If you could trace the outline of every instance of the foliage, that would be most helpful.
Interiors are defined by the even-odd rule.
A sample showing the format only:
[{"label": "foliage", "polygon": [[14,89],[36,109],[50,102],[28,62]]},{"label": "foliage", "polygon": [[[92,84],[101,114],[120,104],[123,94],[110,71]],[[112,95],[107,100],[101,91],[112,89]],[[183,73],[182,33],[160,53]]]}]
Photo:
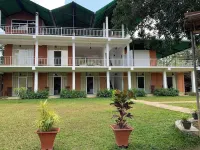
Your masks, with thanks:
[{"label": "foliage", "polygon": [[97,97],[111,98],[113,94],[113,90],[112,90],[104,89],[106,90],[101,90],[97,92]]},{"label": "foliage", "polygon": [[139,89],[134,88],[128,91],[131,92],[132,96],[132,97],[136,99],[138,97],[146,97],[147,94],[144,90],[140,89]]},{"label": "foliage", "polygon": [[121,129],[125,128],[127,127],[127,123],[126,118],[130,118],[134,117],[129,113],[126,111],[132,108],[131,105],[134,104],[133,101],[130,101],[129,97],[127,93],[128,92],[122,92],[118,90],[116,90],[114,94],[114,96],[113,103],[109,104],[114,106],[118,109],[116,110],[120,113],[117,115],[113,115],[113,118],[117,118],[116,121],[116,125]]},{"label": "foliage", "polygon": [[43,132],[46,132],[51,131],[56,123],[59,122],[59,116],[53,111],[52,111],[49,109],[47,103],[48,105],[47,100],[43,102],[40,102],[40,118],[37,122],[39,130]]},{"label": "foliage", "polygon": [[86,98],[86,92],[84,91],[78,91],[72,90],[62,89],[60,93],[60,98]]},{"label": "foliage", "polygon": [[177,89],[171,88],[166,89],[162,88],[160,89],[156,89],[153,94],[156,96],[179,96],[179,91]]},{"label": "foliage", "polygon": [[188,92],[184,94],[191,96],[196,96],[196,93],[194,92]]},{"label": "foliage", "polygon": [[27,88],[22,87],[21,88],[17,88],[16,87],[15,92],[20,98],[21,99],[47,99],[49,95],[49,94],[48,90],[44,90],[35,92],[25,89]]}]

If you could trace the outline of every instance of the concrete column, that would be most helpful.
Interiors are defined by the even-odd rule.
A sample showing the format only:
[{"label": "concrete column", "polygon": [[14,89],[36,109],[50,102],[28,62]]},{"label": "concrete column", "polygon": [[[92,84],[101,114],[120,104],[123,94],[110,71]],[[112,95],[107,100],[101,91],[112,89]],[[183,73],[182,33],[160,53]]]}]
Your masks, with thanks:
[{"label": "concrete column", "polygon": [[38,66],[38,51],[39,47],[38,44],[38,40],[36,38],[35,45],[35,66]]},{"label": "concrete column", "polygon": [[2,20],[1,9],[0,12],[0,27],[2,24]]},{"label": "concrete column", "polygon": [[34,79],[34,92],[37,92],[38,90],[38,72],[35,72]]},{"label": "concrete column", "polygon": [[104,22],[103,25],[103,37],[106,37],[106,26]]},{"label": "concrete column", "polygon": [[130,46],[131,45],[127,44],[127,66],[131,65],[130,64]]},{"label": "concrete column", "polygon": [[166,88],[164,89],[168,88],[167,83],[167,74],[165,70],[163,73],[163,88]]},{"label": "concrete column", "polygon": [[132,87],[131,75],[131,71],[128,71],[128,89],[131,89]]},{"label": "concrete column", "polygon": [[126,37],[125,36],[124,24],[122,24],[122,38]]},{"label": "concrete column", "polygon": [[72,52],[73,62],[73,66],[74,68],[76,64],[75,63],[75,58],[76,60],[75,55],[75,42],[73,42],[72,47]]},{"label": "concrete column", "polygon": [[192,88],[192,92],[196,92],[196,88],[195,79],[195,72],[193,71],[191,72],[191,76]]},{"label": "concrete column", "polygon": [[108,42],[107,41],[106,47],[107,59],[106,57],[107,63],[106,61],[108,68],[109,66],[109,55],[110,47]]},{"label": "concrete column", "polygon": [[35,21],[35,34],[38,35],[39,31],[39,14],[40,13],[36,12],[36,14],[35,18],[36,16]]},{"label": "concrete column", "polygon": [[76,88],[75,83],[75,71],[73,71],[72,74],[72,90],[75,90],[75,86]]},{"label": "concrete column", "polygon": [[106,16],[106,36],[108,39],[109,35],[109,29],[108,16]]},{"label": "concrete column", "polygon": [[107,71],[107,89],[110,90],[110,73],[111,72]]}]

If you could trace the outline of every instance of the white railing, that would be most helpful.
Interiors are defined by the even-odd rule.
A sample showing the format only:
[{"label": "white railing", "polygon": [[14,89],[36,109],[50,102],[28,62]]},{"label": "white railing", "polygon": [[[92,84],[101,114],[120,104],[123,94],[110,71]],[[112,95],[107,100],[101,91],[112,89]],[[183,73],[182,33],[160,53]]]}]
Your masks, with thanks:
[{"label": "white railing", "polygon": [[[152,59],[129,59],[129,63],[128,64],[127,59],[110,59],[109,64],[111,67],[114,66],[127,66],[146,67],[193,67],[193,61],[191,60],[176,59],[172,60]],[[22,58],[19,56],[3,56],[5,57],[0,57],[0,66],[34,66],[35,64],[35,58],[33,57],[28,57]],[[38,65],[41,66],[73,66],[73,58],[69,57],[71,58],[60,57],[62,58],[54,58],[50,59],[46,58],[38,58]],[[106,59],[100,58],[82,58],[76,57],[75,60],[75,65],[78,66],[107,66],[107,62]],[[199,66],[198,62],[197,61],[197,66]]]},{"label": "white railing", "polygon": [[21,26],[1,26],[0,29],[1,27],[0,34],[31,34],[31,35],[35,34],[35,27]]},{"label": "white railing", "polygon": [[[66,36],[78,36],[95,37],[105,37],[105,30],[96,28],[81,28],[63,27],[52,27],[46,26],[42,27],[41,25],[38,30],[39,35],[49,35]],[[20,25],[8,26],[1,26],[0,34],[31,34],[31,35],[35,34],[36,30],[36,28],[34,27],[27,27],[29,26],[22,24],[23,25],[18,24]],[[109,37],[120,38],[122,38],[122,32],[121,30],[117,30],[109,29]]]},{"label": "white railing", "polygon": [[0,66],[3,66],[1,65],[6,66],[34,66],[34,57],[28,57],[24,58],[11,56],[6,56],[4,57],[0,57]]},{"label": "white railing", "polygon": [[73,62],[72,58],[64,58],[60,57],[62,58],[54,58],[50,59],[46,58],[39,58],[38,61],[38,65],[41,66],[72,66],[72,62]]},{"label": "white railing", "polygon": [[39,34],[42,35],[52,35],[69,36],[81,36],[98,37],[103,37],[103,31],[102,29],[86,28],[75,28],[59,27],[60,28],[56,27],[39,27]]},{"label": "white railing", "polygon": [[109,32],[109,37],[122,38],[122,31],[120,30],[116,30],[110,29]]},{"label": "white railing", "polygon": [[76,58],[75,61],[76,66],[106,66],[106,60],[97,58]]}]

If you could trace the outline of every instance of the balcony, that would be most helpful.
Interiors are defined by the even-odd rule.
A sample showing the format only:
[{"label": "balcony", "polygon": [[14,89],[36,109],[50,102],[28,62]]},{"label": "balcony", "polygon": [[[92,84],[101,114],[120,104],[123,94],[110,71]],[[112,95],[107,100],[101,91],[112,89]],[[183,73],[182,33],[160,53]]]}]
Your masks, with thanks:
[{"label": "balcony", "polygon": [[[50,27],[47,26],[43,27],[39,27],[38,32],[39,35],[47,35],[64,36],[72,36],[89,37],[106,37],[106,30],[93,28],[78,28],[60,27]],[[18,34],[29,35],[33,35],[36,33],[36,29],[35,27],[21,26],[1,26],[0,34]],[[123,35],[121,30],[117,30],[109,29],[108,34],[109,32],[109,37],[114,38],[122,38],[122,34]]]},{"label": "balcony", "polygon": [[[147,67],[193,67],[193,61],[191,60],[177,60],[177,59],[169,61],[164,60],[160,59],[130,59],[129,64],[128,66],[127,63],[127,59],[110,59],[110,67],[130,67],[134,66],[135,67],[142,67],[140,68]],[[12,56],[7,56],[9,57],[0,57],[0,66],[34,66],[35,64],[35,59],[34,57],[30,57],[22,58],[20,56],[16,57]],[[62,57],[60,58],[54,58],[50,59],[46,58],[38,58],[38,66],[73,66],[73,58],[68,58]],[[75,66],[80,67],[106,67],[107,63],[106,59],[100,58],[82,58],[76,57],[75,60]]]}]

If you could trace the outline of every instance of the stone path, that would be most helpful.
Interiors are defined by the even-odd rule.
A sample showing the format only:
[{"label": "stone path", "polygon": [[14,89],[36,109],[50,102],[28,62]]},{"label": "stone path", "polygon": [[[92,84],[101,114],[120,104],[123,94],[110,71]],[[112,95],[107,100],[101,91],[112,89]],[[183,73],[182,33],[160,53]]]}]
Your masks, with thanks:
[{"label": "stone path", "polygon": [[152,102],[141,100],[134,100],[135,103],[141,103],[147,105],[156,107],[170,110],[180,112],[186,113],[190,114],[192,111],[192,109],[180,107],[178,106],[173,106],[165,104],[163,104],[167,102],[162,103],[160,102]]}]

